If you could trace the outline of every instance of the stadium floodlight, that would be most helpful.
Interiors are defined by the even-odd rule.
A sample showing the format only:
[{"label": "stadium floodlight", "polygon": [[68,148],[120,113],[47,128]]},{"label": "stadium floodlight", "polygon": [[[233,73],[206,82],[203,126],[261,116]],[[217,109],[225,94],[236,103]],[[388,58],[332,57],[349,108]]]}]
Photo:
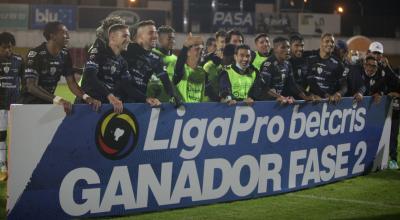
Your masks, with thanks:
[{"label": "stadium floodlight", "polygon": [[344,8],[342,6],[338,6],[337,9],[337,11],[339,14],[343,14],[344,12]]}]

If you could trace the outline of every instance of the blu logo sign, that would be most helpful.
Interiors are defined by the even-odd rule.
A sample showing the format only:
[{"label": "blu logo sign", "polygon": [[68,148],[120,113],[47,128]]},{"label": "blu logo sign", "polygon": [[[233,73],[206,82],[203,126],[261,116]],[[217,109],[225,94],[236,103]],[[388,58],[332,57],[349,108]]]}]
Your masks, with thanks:
[{"label": "blu logo sign", "polygon": [[31,14],[30,25],[32,29],[42,29],[46,23],[50,22],[59,21],[66,25],[69,30],[76,30],[76,7],[69,6],[41,5],[31,5]]}]

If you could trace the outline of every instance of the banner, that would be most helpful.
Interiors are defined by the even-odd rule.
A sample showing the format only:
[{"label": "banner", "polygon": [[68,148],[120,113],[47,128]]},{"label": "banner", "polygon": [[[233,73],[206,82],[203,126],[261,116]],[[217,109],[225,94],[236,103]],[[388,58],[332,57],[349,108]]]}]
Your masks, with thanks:
[{"label": "banner", "polygon": [[304,13],[300,13],[298,14],[299,18],[298,17],[299,25],[299,32],[304,35],[320,35],[324,33],[340,34],[341,28],[341,19],[340,15],[334,14],[324,14]]},{"label": "banner", "polygon": [[157,27],[166,23],[167,12],[159,10],[136,9],[124,8],[93,8],[79,7],[79,28],[97,28],[106,17],[113,16],[120,16],[125,20],[127,25],[132,25],[142,20],[151,20],[155,21]]},{"label": "banner", "polygon": [[218,11],[213,14],[213,25],[212,23],[213,30],[211,31],[215,32],[219,30],[225,30],[227,31],[231,29],[236,29],[240,31],[245,34],[253,34],[254,32],[255,25],[254,14],[249,12],[226,12]]},{"label": "banner", "polygon": [[31,14],[30,25],[31,29],[43,29],[46,23],[50,22],[59,21],[63,23],[69,30],[76,30],[76,24],[77,16],[76,12],[78,8],[74,6],[56,5],[31,5]]},{"label": "banner", "polygon": [[29,5],[23,4],[0,4],[0,27],[6,29],[4,28],[21,29],[28,29],[29,9]]},{"label": "banner", "polygon": [[284,107],[274,102],[257,102],[251,107],[241,104],[234,106],[218,103],[185,104],[184,108],[175,109],[167,103],[160,108],[152,108],[145,104],[125,104],[123,114],[114,114],[110,105],[103,105],[101,112],[95,113],[88,105],[75,105],[72,115],[66,117],[60,106],[46,105],[13,105],[10,113],[11,137],[7,206],[9,219],[65,219],[127,214],[253,198],[299,190],[345,179],[385,167],[387,162],[390,130],[390,106],[385,97],[379,105],[372,104],[370,97],[366,97],[359,105],[352,103],[352,98],[346,98],[336,105],[322,103],[315,105],[301,103]]},{"label": "banner", "polygon": [[257,33],[280,34],[289,34],[293,32],[298,32],[298,15],[295,13],[257,13],[256,16],[256,31]]}]

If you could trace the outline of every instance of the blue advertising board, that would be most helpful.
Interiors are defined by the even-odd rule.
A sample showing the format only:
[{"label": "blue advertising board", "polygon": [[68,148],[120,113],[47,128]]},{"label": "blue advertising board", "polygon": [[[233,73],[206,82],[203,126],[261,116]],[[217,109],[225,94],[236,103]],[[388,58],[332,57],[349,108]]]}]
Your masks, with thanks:
[{"label": "blue advertising board", "polygon": [[31,5],[30,10],[31,11],[30,16],[30,29],[42,29],[46,23],[50,22],[59,21],[63,23],[69,30],[76,30],[77,18],[77,6],[53,5]]},{"label": "blue advertising board", "polygon": [[246,199],[278,194],[329,183],[360,175],[382,168],[387,160],[388,136],[390,132],[390,109],[388,100],[384,98],[379,105],[373,104],[367,96],[362,103],[354,104],[350,98],[346,98],[337,105],[322,103],[316,105],[301,103],[295,105],[281,106],[275,102],[257,102],[251,107],[240,104],[234,107],[219,103],[186,104],[184,108],[175,109],[169,103],[160,108],[152,108],[145,104],[125,104],[123,114],[114,114],[110,105],[104,105],[99,113],[93,112],[90,106],[76,104],[73,115],[65,116],[61,107],[49,105],[19,105],[11,107],[11,132],[9,192],[7,206],[9,219],[63,219],[128,214]]}]

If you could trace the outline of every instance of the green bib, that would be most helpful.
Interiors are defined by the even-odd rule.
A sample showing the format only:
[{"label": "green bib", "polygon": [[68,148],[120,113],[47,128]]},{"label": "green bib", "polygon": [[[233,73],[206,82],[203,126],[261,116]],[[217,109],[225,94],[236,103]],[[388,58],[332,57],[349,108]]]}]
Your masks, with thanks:
[{"label": "green bib", "polygon": [[[160,79],[153,75],[148,84],[147,89],[147,96],[150,97],[154,97],[158,98],[161,102],[168,102],[170,98],[168,94],[166,93],[164,88]],[[173,78],[175,65],[176,65],[177,58],[178,57],[173,54],[171,55],[167,55],[163,53],[157,49],[154,48],[152,51],[161,57],[162,57],[163,61],[166,66],[167,70],[167,73],[171,82]]]},{"label": "green bib", "polygon": [[253,61],[252,65],[256,68],[258,69],[256,70],[260,70],[262,64],[267,58],[268,57],[261,56],[257,50],[256,55],[256,56],[254,60]]},{"label": "green bib", "polygon": [[229,65],[226,70],[228,74],[231,85],[231,89],[232,93],[235,99],[239,99],[242,100],[247,98],[248,97],[248,93],[253,84],[256,77],[256,72],[254,71],[250,74],[243,75],[238,73],[232,68]]},{"label": "green bib", "polygon": [[200,102],[204,99],[205,81],[206,72],[200,67],[198,67],[194,69],[191,68],[185,64],[185,70],[184,75],[180,82],[177,84],[177,88],[182,98],[182,102],[194,103]]}]

